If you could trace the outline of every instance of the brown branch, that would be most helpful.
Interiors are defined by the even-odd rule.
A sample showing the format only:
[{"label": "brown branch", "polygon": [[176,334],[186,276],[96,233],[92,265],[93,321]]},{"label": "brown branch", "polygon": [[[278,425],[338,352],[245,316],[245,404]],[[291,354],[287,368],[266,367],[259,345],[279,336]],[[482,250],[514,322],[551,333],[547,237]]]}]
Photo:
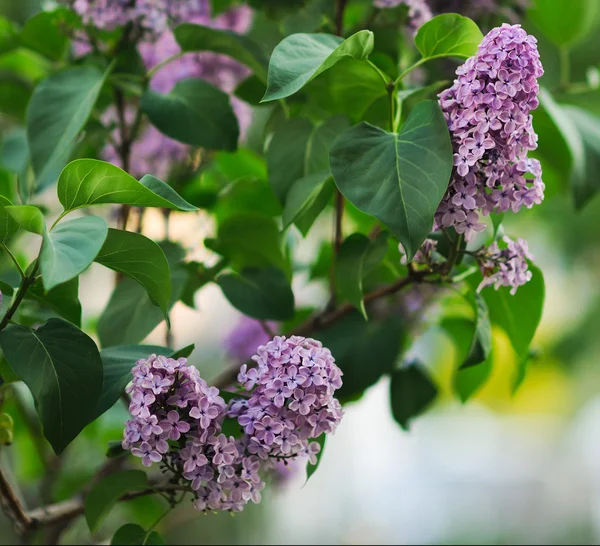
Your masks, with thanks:
[{"label": "brown branch", "polygon": [[0,505],[7,516],[15,524],[17,532],[21,533],[28,529],[31,525],[32,521],[21,502],[18,498],[13,488],[1,468],[0,469]]}]

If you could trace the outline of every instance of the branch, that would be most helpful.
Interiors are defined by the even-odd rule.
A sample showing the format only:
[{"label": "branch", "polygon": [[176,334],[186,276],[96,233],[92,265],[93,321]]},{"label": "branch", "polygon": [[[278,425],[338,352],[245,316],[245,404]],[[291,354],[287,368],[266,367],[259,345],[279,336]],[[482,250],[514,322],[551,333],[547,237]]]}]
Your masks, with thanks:
[{"label": "branch", "polygon": [[[287,336],[293,335],[307,336],[314,332],[326,329],[346,316],[354,311],[355,307],[350,304],[345,304],[331,311],[327,309],[324,311],[312,316],[289,332],[283,334]],[[373,291],[365,295],[364,300],[365,304],[396,293],[408,285],[423,282],[432,282],[425,279],[432,272],[424,271],[411,271],[407,277],[404,277],[388,285]],[[239,366],[227,369],[212,382],[214,386],[220,389],[228,387],[235,382],[239,371]],[[250,366],[255,365],[252,360],[245,362]]]},{"label": "branch", "polygon": [[[36,509],[24,514],[29,520],[28,527],[36,527],[50,525],[70,520],[84,513],[84,498],[80,497]],[[189,487],[171,484],[167,484],[129,493],[120,498],[119,502],[129,501],[137,498],[159,493],[180,491],[185,492],[195,492]]]},{"label": "branch", "polygon": [[7,516],[15,525],[18,532],[22,532],[28,529],[31,525],[32,521],[18,498],[11,485],[0,467],[0,505]]}]

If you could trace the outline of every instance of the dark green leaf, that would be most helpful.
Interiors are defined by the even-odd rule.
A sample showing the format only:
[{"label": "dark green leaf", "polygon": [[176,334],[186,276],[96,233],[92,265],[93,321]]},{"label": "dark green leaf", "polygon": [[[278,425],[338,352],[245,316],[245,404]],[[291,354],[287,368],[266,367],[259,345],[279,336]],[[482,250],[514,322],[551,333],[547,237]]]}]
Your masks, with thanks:
[{"label": "dark green leaf", "polygon": [[112,164],[102,161],[90,159],[81,159],[70,162],[61,173],[59,178],[57,192],[61,203],[66,211],[99,204],[125,204],[144,207],[157,207],[183,211],[196,211],[196,207],[192,206],[179,196],[170,186],[150,175],[145,175],[139,182],[127,173]]},{"label": "dark green leaf", "polygon": [[89,117],[107,75],[92,66],[79,66],[52,75],[37,86],[30,101],[26,117],[28,139],[32,162],[38,181],[43,180],[51,173],[62,167],[70,155],[76,139]]},{"label": "dark green leaf", "polygon": [[415,37],[415,43],[423,58],[458,57],[466,58],[475,55],[479,44],[484,37],[475,22],[470,19],[455,13],[447,13],[435,17],[424,24],[420,27]]},{"label": "dark green leaf", "polygon": [[391,377],[390,392],[392,411],[393,416],[404,430],[408,430],[411,420],[425,411],[436,398],[438,390],[436,386],[430,378],[422,365],[417,362],[412,362],[402,368],[394,371]]},{"label": "dark green leaf", "polygon": [[106,453],[106,457],[110,459],[114,459],[122,457],[130,453],[128,450],[123,449],[122,445],[122,441],[110,441]]},{"label": "dark green leaf", "polygon": [[111,542],[111,546],[138,546],[142,545],[149,546],[162,546],[166,545],[164,538],[155,531],[148,532],[138,525],[134,524],[126,524],[119,529],[115,534]]},{"label": "dark green leaf", "polygon": [[488,308],[484,298],[481,294],[474,292],[472,304],[476,315],[475,323],[476,325],[472,344],[468,356],[459,368],[464,369],[481,364],[489,358],[492,346],[492,335],[491,326]]},{"label": "dark green leaf", "polygon": [[294,34],[287,37],[277,45],[272,54],[269,64],[267,91],[262,101],[269,101],[287,97],[295,93],[311,80],[334,65],[343,58],[349,57],[361,60],[366,59],[373,49],[374,43],[373,32],[363,29],[345,40],[337,36],[325,34]]},{"label": "dark green leaf", "polygon": [[195,348],[195,344],[191,344],[177,351],[171,355],[171,358],[177,359],[180,358],[187,358],[191,355]]},{"label": "dark green leaf", "polygon": [[140,234],[111,228],[101,249],[96,257],[95,261],[111,269],[122,273],[134,279],[144,287],[150,297],[161,309],[166,318],[171,295],[171,278],[169,264],[161,247],[153,241]]},{"label": "dark green leaf", "polygon": [[211,51],[229,56],[248,66],[261,79],[266,80],[267,60],[260,47],[250,38],[238,33],[192,24],[181,24],[173,30],[175,37],[182,50],[187,52],[198,51]]},{"label": "dark green leaf", "polygon": [[17,47],[19,42],[19,30],[16,24],[12,21],[4,16],[0,16],[0,54],[11,50]]},{"label": "dark green leaf", "polygon": [[286,198],[286,203],[283,212],[283,227],[286,228],[293,223],[297,225],[301,232],[305,236],[320,213],[327,205],[333,193],[334,188],[329,171],[309,175],[294,182]]},{"label": "dark green leaf", "polygon": [[238,123],[229,100],[229,95],[201,79],[188,79],[177,82],[169,94],[163,95],[149,89],[141,98],[141,106],[153,125],[166,135],[183,143],[212,150],[236,150],[239,133]]},{"label": "dark green leaf", "polygon": [[366,123],[362,123],[341,134],[330,149],[331,170],[338,188],[351,203],[362,211],[376,217],[389,227],[403,245],[410,260],[431,230],[434,214],[447,188],[453,163],[452,150],[447,126],[438,104],[433,101],[422,101],[413,110],[399,134],[390,133]]},{"label": "dark green leaf", "polygon": [[265,92],[265,86],[261,79],[254,75],[251,75],[240,83],[236,88],[234,92],[235,96],[253,106],[258,106]]},{"label": "dark green leaf", "polygon": [[89,216],[67,221],[59,224],[53,229],[45,234],[40,257],[40,266],[45,290],[50,290],[54,287],[70,280],[84,271],[95,259],[103,245],[108,233],[108,227],[104,218]]},{"label": "dark green leaf", "polygon": [[80,327],[82,309],[78,298],[79,280],[77,276],[71,280],[60,285],[47,292],[43,288],[42,282],[38,280],[34,285],[30,287],[27,293],[27,298],[31,298],[36,300],[53,310],[62,317]]},{"label": "dark green leaf", "polygon": [[495,239],[496,238],[498,234],[498,232],[504,218],[504,213],[491,213],[490,216],[492,220],[494,231],[493,235]]},{"label": "dark green leaf", "polygon": [[129,470],[120,472],[104,477],[94,485],[86,497],[84,505],[86,521],[91,532],[96,533],[112,508],[122,496],[129,492],[142,490],[148,488],[148,481],[145,472],[138,470]]},{"label": "dark green leaf", "polygon": [[317,469],[320,464],[325,445],[326,439],[326,434],[321,434],[315,441],[320,445],[320,451],[316,455],[316,463],[313,465],[309,463],[307,467],[307,483],[311,476],[315,473]]},{"label": "dark green leaf", "polygon": [[63,60],[69,48],[69,39],[64,24],[68,16],[75,17],[74,12],[64,8],[53,11],[43,11],[33,16],[26,21],[21,32],[21,45],[43,55],[48,58],[57,61]]},{"label": "dark green leaf", "polygon": [[340,247],[335,266],[335,285],[344,298],[360,311],[366,320],[367,316],[363,300],[363,287],[362,282],[365,275],[382,261],[387,251],[387,234],[385,233],[373,240],[362,234],[356,233],[349,236]]},{"label": "dark green leaf", "polygon": [[51,319],[35,331],[19,325],[10,325],[0,333],[0,343],[5,356],[13,369],[30,389],[36,403],[36,408],[44,429],[44,435],[49,441],[57,454],[61,453],[65,448],[93,418],[93,411],[102,391],[103,367],[99,352],[94,342],[87,335],[71,324],[59,319]]},{"label": "dark green leaf", "polygon": [[45,220],[42,212],[38,207],[30,205],[7,206],[5,209],[20,226],[27,231],[37,234],[43,235],[45,231]]},{"label": "dark green leaf", "polygon": [[216,281],[231,304],[238,310],[247,315],[260,320],[276,320],[281,321],[291,319],[294,313],[294,295],[284,273],[277,268],[271,267],[267,269],[246,268],[241,274],[233,273],[219,276]]}]

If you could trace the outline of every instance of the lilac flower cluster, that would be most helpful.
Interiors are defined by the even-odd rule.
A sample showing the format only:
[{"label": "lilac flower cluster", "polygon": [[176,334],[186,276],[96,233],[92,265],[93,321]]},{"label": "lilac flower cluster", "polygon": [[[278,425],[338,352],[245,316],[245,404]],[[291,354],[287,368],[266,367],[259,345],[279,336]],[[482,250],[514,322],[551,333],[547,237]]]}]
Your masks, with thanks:
[{"label": "lilac flower cluster", "polygon": [[515,241],[505,236],[503,240],[507,248],[500,248],[496,241],[487,248],[479,251],[477,257],[484,278],[477,289],[480,290],[487,286],[493,285],[496,290],[502,286],[511,286],[510,293],[514,295],[518,287],[523,285],[531,279],[532,274],[528,267],[528,261],[533,259],[528,250],[528,245],[526,241],[520,238]]},{"label": "lilac flower cluster", "polygon": [[403,4],[408,7],[408,14],[411,27],[416,30],[433,17],[433,13],[425,0],[374,0],[374,6],[381,9],[389,8],[393,8]]},{"label": "lilac flower cluster", "polygon": [[539,161],[527,157],[528,151],[537,148],[537,136],[533,129],[531,111],[537,107],[539,87],[537,80],[543,73],[535,38],[527,34],[520,26],[503,24],[488,33],[480,45],[477,53],[456,70],[457,76],[453,86],[440,94],[440,102],[452,136],[455,166],[449,187],[435,215],[436,228],[454,228],[469,241],[486,226],[480,222],[480,214],[487,215],[493,212],[519,211],[522,206],[529,208],[543,200],[544,187]]},{"label": "lilac flower cluster", "polygon": [[[194,507],[200,511],[211,510],[241,511],[248,502],[260,503],[264,483],[259,472],[283,460],[306,458],[314,465],[321,446],[309,440],[334,431],[342,415],[341,405],[333,396],[335,390],[341,386],[341,373],[329,351],[313,339],[277,337],[258,349],[256,369],[241,368],[239,378],[250,397],[234,396],[228,406],[216,387],[209,387],[194,367],[187,366],[185,358],[175,359],[153,355],[138,361],[132,370],[133,380],[127,391],[132,397],[129,408],[132,418],[125,423],[123,447],[142,460],[143,465],[160,464],[162,469],[173,473],[175,482],[189,484],[195,495]],[[223,433],[226,422],[234,422],[241,432],[238,438]]]},{"label": "lilac flower cluster", "polygon": [[336,389],[341,388],[341,372],[329,350],[316,340],[297,336],[276,336],[273,340],[259,347],[253,359],[257,364],[256,368],[241,367],[238,380],[244,389],[251,392],[250,399],[238,401],[230,407],[230,415],[236,417],[248,438],[248,450],[262,459],[282,460],[304,455],[313,463],[319,450],[319,444],[309,440],[334,432],[343,414],[341,406],[333,396]]},{"label": "lilac flower cluster", "polygon": [[167,27],[170,22],[183,22],[203,8],[203,0],[73,0],[73,8],[81,17],[85,25],[92,25],[97,28],[110,31],[131,23],[136,24],[142,29],[154,35],[162,33]]},{"label": "lilac flower cluster", "polygon": [[[427,238],[413,257],[413,261],[418,264],[431,266],[434,262],[434,253],[437,249],[438,240]],[[405,250],[401,242],[398,247],[401,254],[401,265],[407,265],[408,261]]]},{"label": "lilac flower cluster", "polygon": [[[239,321],[223,341],[223,346],[228,357],[236,361],[241,362],[248,360],[255,352],[257,347],[267,343],[270,338],[259,321],[250,317],[243,315]],[[267,322],[267,326],[272,330],[276,330],[277,324],[273,322]]]}]

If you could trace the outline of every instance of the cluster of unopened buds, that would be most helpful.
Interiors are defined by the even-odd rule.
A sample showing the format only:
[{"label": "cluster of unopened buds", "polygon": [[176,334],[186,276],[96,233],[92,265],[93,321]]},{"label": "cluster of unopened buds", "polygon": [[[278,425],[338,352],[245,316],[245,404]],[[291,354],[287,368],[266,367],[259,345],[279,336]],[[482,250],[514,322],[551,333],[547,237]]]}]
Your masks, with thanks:
[{"label": "cluster of unopened buds", "polygon": [[[133,370],[133,380],[128,389],[131,399],[129,409],[132,417],[125,425],[123,447],[142,459],[144,466],[160,464],[163,470],[172,473],[174,482],[189,485],[194,492],[194,505],[199,511],[214,510],[241,511],[248,502],[260,503],[264,482],[259,473],[280,463],[305,458],[314,465],[321,446],[315,440],[324,434],[333,433],[342,417],[342,408],[333,395],[341,385],[341,373],[328,349],[316,340],[293,336],[288,339],[277,337],[260,347],[253,358],[258,367],[249,369],[243,364],[239,375],[240,389],[238,394],[222,393],[230,399],[228,404],[217,388],[208,386],[195,367],[188,366],[185,358],[176,359],[153,355],[137,362]],[[225,435],[224,428],[236,430],[236,435]]]}]

